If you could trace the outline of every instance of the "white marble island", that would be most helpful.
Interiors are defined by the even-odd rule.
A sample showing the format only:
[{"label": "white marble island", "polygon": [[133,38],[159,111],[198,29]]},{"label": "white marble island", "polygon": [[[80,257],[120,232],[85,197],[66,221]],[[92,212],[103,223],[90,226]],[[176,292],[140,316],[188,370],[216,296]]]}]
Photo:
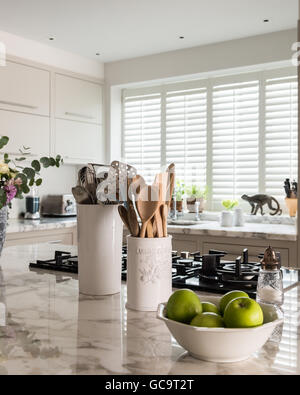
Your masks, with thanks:
[{"label": "white marble island", "polygon": [[[193,359],[171,338],[167,329],[161,321],[157,320],[154,313],[139,313],[125,310],[126,288],[123,284],[122,294],[108,297],[94,298],[79,296],[77,276],[60,273],[30,271],[28,265],[30,261],[38,259],[50,259],[56,246],[43,244],[43,245],[11,247],[4,249],[1,259],[1,302],[6,308],[6,325],[0,328],[0,374],[65,374],[69,375],[82,374],[123,374],[127,375],[144,374],[177,374],[181,375],[200,374],[300,374],[300,368],[300,288],[296,287],[286,293],[285,314],[285,321],[280,342],[270,342],[257,354],[245,362],[233,364],[214,364]],[[61,246],[64,250],[76,253],[75,247]]]}]

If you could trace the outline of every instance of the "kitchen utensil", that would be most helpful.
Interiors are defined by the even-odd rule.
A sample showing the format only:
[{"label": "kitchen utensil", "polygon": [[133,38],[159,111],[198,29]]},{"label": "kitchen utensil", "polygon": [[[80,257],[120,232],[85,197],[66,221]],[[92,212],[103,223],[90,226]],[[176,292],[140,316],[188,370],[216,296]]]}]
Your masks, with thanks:
[{"label": "kitchen utensil", "polygon": [[72,188],[72,193],[74,197],[77,204],[87,205],[88,204],[93,204],[93,200],[90,195],[88,191],[82,186],[77,186]]},{"label": "kitchen utensil", "polygon": [[[264,323],[261,327],[236,329],[224,328],[213,328],[195,327],[171,320],[166,317],[166,303],[158,305],[157,318],[164,321],[172,335],[180,345],[196,358],[207,361],[221,363],[228,363],[241,361],[248,358],[262,347],[267,341],[278,324],[282,324],[283,320],[282,314],[279,309],[274,306],[261,303],[260,304],[264,314]],[[204,299],[219,306],[220,297],[208,296]]]},{"label": "kitchen utensil", "polygon": [[127,214],[128,221],[130,228],[132,236],[137,237],[139,236],[140,231],[140,227],[138,222],[136,213],[133,205],[129,205],[128,207]]},{"label": "kitchen utensil", "polygon": [[118,161],[114,161],[111,163],[111,167],[112,171],[111,172],[114,179],[116,183],[116,189],[117,199],[121,201],[127,201],[127,197],[128,179],[133,179],[137,174],[137,170],[133,167],[125,163],[123,163]]},{"label": "kitchen utensil", "polygon": [[167,231],[167,224],[168,212],[168,208],[167,204],[164,204],[160,206],[162,220],[163,232],[163,237],[167,237],[168,236]]},{"label": "kitchen utensil", "polygon": [[153,235],[152,225],[147,228],[148,223],[149,223],[155,214],[156,211],[159,206],[159,202],[158,198],[159,192],[157,188],[153,186],[144,186],[141,190],[136,203],[137,210],[140,217],[142,223],[142,227],[140,233],[140,238],[145,238],[146,228],[148,233],[148,237],[152,237],[150,236]]},{"label": "kitchen utensil", "polygon": [[118,206],[118,211],[121,218],[124,224],[130,232],[131,234],[131,228],[128,219],[128,213],[125,207],[121,205]]},{"label": "kitchen utensil", "polygon": [[168,199],[167,195],[168,187],[168,176],[169,176],[168,172],[164,172],[164,173],[157,174],[155,178],[154,185],[158,186],[159,190],[159,206],[154,216],[155,224],[156,222],[157,231],[157,235],[159,238],[163,237],[163,225],[161,213],[161,209],[162,205],[164,205],[166,200]]},{"label": "kitchen utensil", "polygon": [[169,165],[166,171],[167,171],[168,175],[168,182],[167,197],[166,201],[168,208],[168,210],[170,210],[171,200],[172,202],[172,197],[174,189],[175,181],[175,164],[173,163]]}]

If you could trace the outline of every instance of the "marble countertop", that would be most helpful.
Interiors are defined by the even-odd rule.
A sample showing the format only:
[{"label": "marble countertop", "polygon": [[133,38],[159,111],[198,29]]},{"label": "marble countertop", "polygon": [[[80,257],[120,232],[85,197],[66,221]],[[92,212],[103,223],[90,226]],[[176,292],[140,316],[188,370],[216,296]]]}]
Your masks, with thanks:
[{"label": "marble countertop", "polygon": [[[219,222],[204,220],[192,226],[178,225],[168,225],[168,229],[171,234],[200,235],[223,237],[255,238],[262,239],[278,240],[297,241],[297,230],[295,225],[285,224],[251,223],[247,223],[242,227],[225,228],[220,226]],[[31,231],[59,229],[69,227],[73,227],[77,225],[77,217],[70,217],[52,218],[42,218],[39,220],[10,219],[8,220],[7,233],[29,232]]]},{"label": "marble countertop", "polygon": [[8,219],[7,233],[16,233],[29,232],[43,230],[48,230],[65,228],[77,226],[77,217],[46,217],[39,220],[14,219]]},{"label": "marble countertop", "polygon": [[[51,258],[56,246],[44,245],[9,247],[4,249],[1,259],[0,282],[0,374],[64,374],[68,375],[109,374],[123,374],[127,375],[154,374],[186,375],[203,374],[213,375],[218,374],[270,374],[274,375],[287,374],[300,374],[300,288],[296,287],[286,292],[284,309],[285,313],[284,325],[277,341],[267,343],[262,350],[245,362],[230,364],[219,364],[200,361],[189,356],[171,337],[164,323],[156,319],[155,313],[143,313],[126,310],[126,287],[123,283],[122,293],[113,296],[96,298],[79,296],[77,276],[60,273],[53,273],[42,271],[30,271],[28,265],[31,260]],[[75,247],[62,246],[64,250],[76,253]]]},{"label": "marble countertop", "polygon": [[221,227],[218,221],[200,221],[199,224],[189,226],[175,225],[168,225],[168,231],[173,234],[198,235],[225,237],[254,238],[270,240],[278,240],[297,241],[297,230],[295,225],[277,224],[247,223],[241,227]]}]

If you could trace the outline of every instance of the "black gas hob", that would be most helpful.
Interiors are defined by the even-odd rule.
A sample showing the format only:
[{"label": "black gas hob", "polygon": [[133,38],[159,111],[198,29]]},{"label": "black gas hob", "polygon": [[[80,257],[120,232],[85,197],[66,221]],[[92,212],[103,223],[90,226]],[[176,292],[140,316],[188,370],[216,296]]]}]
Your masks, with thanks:
[{"label": "black gas hob", "polygon": [[[172,251],[172,283],[174,288],[189,288],[198,291],[223,294],[231,290],[237,289],[246,291],[251,297],[255,298],[256,294],[257,282],[260,266],[260,259],[264,255],[258,256],[257,262],[250,262],[248,256],[248,251],[246,248],[240,257],[237,257],[235,261],[226,260],[227,252],[212,250],[207,254],[203,255],[199,252],[190,253],[186,252],[177,253],[177,251]],[[67,252],[61,251],[56,251],[54,259],[44,261],[39,260],[29,265],[31,270],[43,269],[68,273],[78,273],[78,258]],[[283,275],[284,288],[291,287],[300,281],[300,271],[294,270],[282,269]],[[123,246],[122,255],[122,280],[126,282],[127,270],[127,248]]]}]

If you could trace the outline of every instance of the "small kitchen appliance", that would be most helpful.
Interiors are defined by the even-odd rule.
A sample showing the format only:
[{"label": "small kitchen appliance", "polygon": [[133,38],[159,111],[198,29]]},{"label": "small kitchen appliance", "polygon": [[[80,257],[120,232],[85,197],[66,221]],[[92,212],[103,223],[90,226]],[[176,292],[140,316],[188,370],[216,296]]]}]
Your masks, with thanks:
[{"label": "small kitchen appliance", "polygon": [[41,205],[41,212],[43,216],[61,217],[65,217],[76,216],[77,214],[76,206],[76,202],[72,194],[61,194],[59,195],[48,195],[43,198]]},{"label": "small kitchen appliance", "polygon": [[24,217],[25,219],[34,220],[39,220],[40,218],[40,200],[39,196],[34,196],[36,195],[32,194],[28,196],[26,196],[25,200],[26,208],[26,212]]}]

